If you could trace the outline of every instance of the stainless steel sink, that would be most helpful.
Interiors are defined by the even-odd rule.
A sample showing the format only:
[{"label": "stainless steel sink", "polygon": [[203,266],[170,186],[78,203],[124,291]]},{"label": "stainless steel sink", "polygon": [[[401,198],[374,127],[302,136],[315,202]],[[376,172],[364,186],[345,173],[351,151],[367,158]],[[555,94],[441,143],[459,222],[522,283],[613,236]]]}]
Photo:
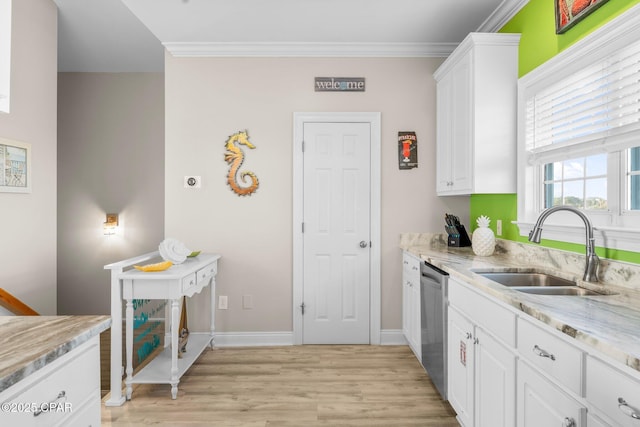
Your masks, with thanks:
[{"label": "stainless steel sink", "polygon": [[475,273],[509,288],[517,291],[531,294],[544,295],[579,296],[600,295],[604,294],[580,287],[573,281],[562,278],[545,273],[532,271],[488,271],[474,270]]},{"label": "stainless steel sink", "polygon": [[477,272],[477,274],[508,287],[550,287],[561,286],[565,287],[570,286],[576,286],[575,282],[544,273],[532,272]]},{"label": "stainless steel sink", "polygon": [[522,292],[531,294],[544,295],[553,295],[576,296],[601,295],[602,294],[583,288],[573,285],[575,286],[555,286],[551,287],[539,286],[513,287],[510,288]]}]

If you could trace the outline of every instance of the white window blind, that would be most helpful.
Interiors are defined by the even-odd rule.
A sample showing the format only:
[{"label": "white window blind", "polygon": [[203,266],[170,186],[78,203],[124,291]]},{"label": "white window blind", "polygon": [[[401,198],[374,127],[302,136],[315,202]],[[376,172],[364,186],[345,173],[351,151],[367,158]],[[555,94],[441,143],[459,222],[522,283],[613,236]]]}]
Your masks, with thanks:
[{"label": "white window blind", "polygon": [[640,129],[640,41],[622,48],[580,70],[541,90],[526,99],[525,147],[528,152],[548,151],[563,146],[596,141]]}]

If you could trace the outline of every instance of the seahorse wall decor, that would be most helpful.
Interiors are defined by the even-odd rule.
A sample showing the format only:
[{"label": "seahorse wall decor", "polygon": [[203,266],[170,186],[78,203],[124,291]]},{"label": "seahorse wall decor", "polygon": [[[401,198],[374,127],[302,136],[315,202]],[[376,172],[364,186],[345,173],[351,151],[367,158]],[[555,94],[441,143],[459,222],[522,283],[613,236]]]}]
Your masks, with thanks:
[{"label": "seahorse wall decor", "polygon": [[[256,175],[252,172],[248,171],[239,173],[239,169],[243,163],[245,155],[239,145],[244,145],[253,150],[256,147],[249,141],[248,130],[237,132],[230,136],[225,143],[226,152],[225,153],[225,160],[230,166],[227,178],[227,183],[234,192],[240,196],[248,196],[254,193],[257,189],[259,185],[259,181]],[[252,183],[248,186],[241,186],[241,184],[247,184],[246,177],[249,177]]]}]

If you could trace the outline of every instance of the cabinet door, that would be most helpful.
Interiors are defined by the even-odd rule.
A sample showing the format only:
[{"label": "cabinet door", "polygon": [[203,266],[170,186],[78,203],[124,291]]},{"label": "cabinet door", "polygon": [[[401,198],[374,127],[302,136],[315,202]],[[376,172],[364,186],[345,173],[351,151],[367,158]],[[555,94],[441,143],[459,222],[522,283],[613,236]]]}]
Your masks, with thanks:
[{"label": "cabinet door", "polygon": [[410,289],[409,282],[403,277],[402,290],[402,326],[403,334],[408,343],[410,341],[409,328],[409,303]]},{"label": "cabinet door", "polygon": [[604,420],[611,420],[612,425],[624,427],[636,427],[640,426],[640,381],[636,378],[627,375],[608,363],[594,357],[588,356],[586,375],[587,381],[586,394],[587,400]]},{"label": "cabinet door", "polygon": [[420,290],[420,259],[410,253],[405,251],[403,254],[403,333],[416,357],[421,361],[421,335]]},{"label": "cabinet door", "polygon": [[586,408],[563,392],[524,362],[518,361],[517,414],[517,427],[561,426],[566,427],[583,427],[586,413]]},{"label": "cabinet door", "polygon": [[587,427],[610,427],[610,425],[602,421],[598,418],[590,413],[588,413],[587,422]]},{"label": "cabinet door", "polygon": [[410,332],[411,340],[410,340],[414,353],[419,360],[421,360],[421,352],[422,348],[421,343],[421,300],[420,285],[418,281],[418,284],[412,284],[411,288],[410,313]]},{"label": "cabinet door", "polygon": [[466,318],[450,307],[448,311],[448,400],[456,412],[460,423],[467,427],[473,426],[474,401],[474,362],[473,339],[473,326]]},{"label": "cabinet door", "polygon": [[471,161],[473,154],[472,81],[472,66],[473,52],[471,51],[459,60],[453,69],[452,101],[453,105],[451,145],[451,172],[452,190],[456,193],[470,194],[472,189],[472,166]]},{"label": "cabinet door", "polygon": [[450,73],[441,78],[437,84],[437,124],[436,131],[437,135],[436,160],[436,189],[438,194],[450,192],[453,184],[452,175],[452,134],[453,126],[452,122],[453,118],[453,75]]},{"label": "cabinet door", "polygon": [[514,353],[487,334],[481,329],[476,326],[475,335],[475,374],[476,396],[475,409],[476,407],[475,427],[510,427],[515,425],[516,387],[516,357]]}]

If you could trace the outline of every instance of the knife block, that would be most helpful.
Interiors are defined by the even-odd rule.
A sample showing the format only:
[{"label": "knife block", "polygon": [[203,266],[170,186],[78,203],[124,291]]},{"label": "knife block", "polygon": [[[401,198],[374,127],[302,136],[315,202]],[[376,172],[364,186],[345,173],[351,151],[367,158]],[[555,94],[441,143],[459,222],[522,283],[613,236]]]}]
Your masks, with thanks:
[{"label": "knife block", "polygon": [[448,235],[447,243],[449,247],[467,247],[471,246],[471,241],[466,231],[466,230],[462,224],[456,226],[459,232],[459,235]]}]

